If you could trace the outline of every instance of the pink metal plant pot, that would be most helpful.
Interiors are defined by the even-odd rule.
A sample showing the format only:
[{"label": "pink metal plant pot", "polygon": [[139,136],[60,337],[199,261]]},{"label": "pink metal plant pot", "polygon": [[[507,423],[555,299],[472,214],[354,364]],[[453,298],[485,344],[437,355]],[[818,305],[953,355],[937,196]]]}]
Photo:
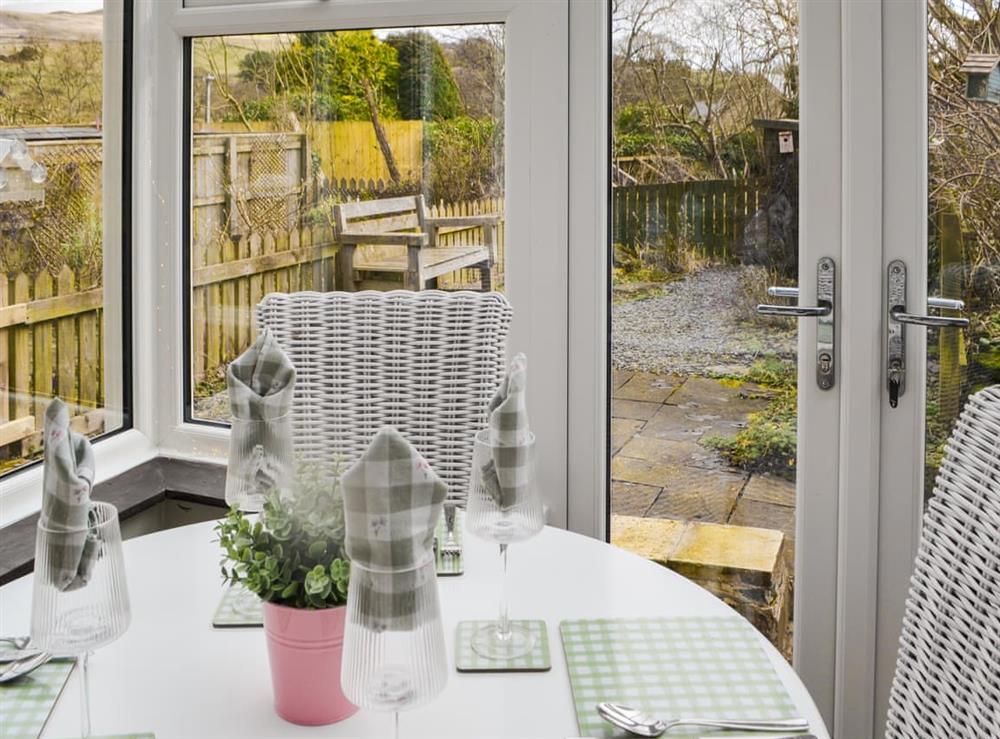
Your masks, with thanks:
[{"label": "pink metal plant pot", "polygon": [[263,607],[263,619],[273,685],[275,709],[280,717],[290,722],[303,725],[326,725],[346,719],[358,711],[357,707],[348,701],[341,689],[341,666],[346,608],[342,607],[315,610],[293,608],[264,602]]}]

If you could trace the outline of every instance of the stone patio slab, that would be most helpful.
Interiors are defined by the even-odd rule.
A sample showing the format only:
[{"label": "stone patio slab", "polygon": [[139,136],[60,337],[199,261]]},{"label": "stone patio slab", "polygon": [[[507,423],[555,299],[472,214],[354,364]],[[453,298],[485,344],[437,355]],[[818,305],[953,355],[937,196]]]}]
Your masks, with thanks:
[{"label": "stone patio slab", "polygon": [[664,488],[644,514],[649,517],[699,521],[723,524],[727,522],[746,479],[744,474],[721,470],[708,470],[690,467],[680,467],[673,476],[664,482]]},{"label": "stone patio slab", "polygon": [[738,501],[729,523],[739,526],[757,527],[783,532],[792,543],[795,539],[795,508],[787,506],[743,498]]},{"label": "stone patio slab", "polygon": [[611,515],[611,540],[614,545],[661,564],[667,564],[671,554],[677,545],[687,524],[670,520],[649,519],[631,516]]},{"label": "stone patio slab", "polygon": [[718,421],[692,420],[684,409],[671,405],[662,405],[643,429],[643,435],[660,439],[679,441],[696,441]]},{"label": "stone patio slab", "polygon": [[613,481],[611,498],[613,511],[617,514],[644,517],[662,489],[655,486],[618,481]]},{"label": "stone patio slab", "polygon": [[653,417],[662,406],[658,403],[629,400],[614,398],[612,401],[612,418],[618,418],[633,419],[645,421]]},{"label": "stone patio slab", "polygon": [[753,582],[762,587],[769,587],[783,549],[784,537],[780,531],[752,527],[710,524],[691,524],[685,530],[670,558],[673,567],[679,571],[696,568],[698,579],[707,579],[710,569],[717,570],[717,575],[721,578],[730,576],[734,572],[741,571],[743,582]]},{"label": "stone patio slab", "polygon": [[633,376],[634,372],[612,368],[612,383],[611,381],[612,391],[616,391],[629,380]]},{"label": "stone patio slab", "polygon": [[796,500],[796,487],[795,482],[774,475],[760,474],[751,477],[743,492],[743,498],[747,500],[756,501],[795,508]]},{"label": "stone patio slab", "polygon": [[625,457],[620,454],[613,457],[611,467],[611,475],[612,481],[621,481],[653,486],[659,488],[668,483],[675,471],[677,465],[666,465],[653,463],[648,460]]},{"label": "stone patio slab", "polygon": [[684,465],[708,468],[717,468],[720,464],[719,455],[713,451],[702,446],[695,441],[678,441],[653,437],[640,433],[632,438],[620,451],[621,456],[636,458],[663,465]]},{"label": "stone patio slab", "polygon": [[614,398],[660,403],[664,402],[684,380],[678,377],[670,375],[660,375],[649,373],[640,372],[635,374],[614,393]]},{"label": "stone patio slab", "polygon": [[611,440],[612,454],[617,454],[620,449],[644,426],[643,421],[639,420],[616,418],[612,418],[611,425]]}]

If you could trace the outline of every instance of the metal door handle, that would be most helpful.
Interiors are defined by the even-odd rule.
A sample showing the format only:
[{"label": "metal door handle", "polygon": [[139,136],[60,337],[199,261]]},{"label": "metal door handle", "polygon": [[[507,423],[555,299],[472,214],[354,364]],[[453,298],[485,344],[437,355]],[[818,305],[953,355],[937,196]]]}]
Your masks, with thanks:
[{"label": "metal door handle", "polygon": [[919,315],[906,313],[898,306],[890,310],[890,316],[893,321],[904,324],[918,325],[930,327],[948,327],[967,328],[969,325],[969,320],[965,318],[946,316],[924,315]]},{"label": "metal door handle", "polygon": [[[757,313],[763,315],[790,317],[814,317],[818,318],[817,333],[816,376],[817,384],[823,391],[833,387],[835,380],[835,314],[834,310],[836,281],[835,263],[832,258],[825,257],[820,259],[817,265],[817,306],[809,306],[761,304],[757,306]],[[772,286],[767,291],[769,296],[796,299],[800,296],[798,287]]]},{"label": "metal door handle", "polygon": [[[906,312],[906,266],[901,260],[894,260],[888,266],[887,312],[889,320],[887,324],[887,387],[889,395],[889,403],[892,408],[897,407],[899,398],[905,393],[906,386],[905,381],[906,370],[905,355],[905,328],[906,324],[940,328],[948,327],[963,328],[969,327],[969,319],[961,317],[934,315],[920,315]],[[938,297],[932,297],[927,300],[928,308],[943,310],[961,311],[966,307],[963,300]]]}]

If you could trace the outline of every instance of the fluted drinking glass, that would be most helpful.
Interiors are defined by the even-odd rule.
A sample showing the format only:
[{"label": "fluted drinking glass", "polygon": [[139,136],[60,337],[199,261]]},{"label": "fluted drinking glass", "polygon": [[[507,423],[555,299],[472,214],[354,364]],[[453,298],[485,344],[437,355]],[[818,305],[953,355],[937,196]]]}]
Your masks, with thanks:
[{"label": "fluted drinking glass", "polygon": [[264,420],[252,420],[233,418],[231,422],[229,455],[226,479],[225,500],[229,506],[235,505],[243,512],[260,512],[270,490],[287,490],[293,479],[294,467],[293,440],[290,413],[277,418]]},{"label": "fluted drinking glass", "polygon": [[[475,439],[466,517],[466,526],[473,535],[499,544],[502,572],[501,589],[497,621],[482,627],[473,637],[472,647],[479,655],[498,661],[514,660],[530,652],[534,645],[534,636],[528,630],[511,623],[506,594],[508,562],[508,546],[513,543],[524,541],[538,534],[544,526],[544,511],[537,484],[535,438],[529,431],[523,445],[500,445],[491,440],[488,429],[478,432]],[[517,473],[516,491],[502,491],[498,501],[496,489],[486,484],[483,472],[497,467],[496,462],[504,457],[520,459],[521,472]]]},{"label": "fluted drinking glass", "polygon": [[[64,655],[77,657],[81,687],[81,728],[83,736],[90,736],[89,689],[87,662],[90,652],[115,640],[127,630],[131,617],[130,604],[124,564],[118,512],[112,504],[97,501],[92,507],[87,526],[79,529],[55,528],[40,520],[37,525],[30,644],[56,656]],[[67,562],[75,562],[85,558],[87,575],[67,587],[64,575]]]},{"label": "fluted drinking glass", "polygon": [[432,557],[416,567],[406,570],[383,571],[371,569],[352,561],[348,596],[342,667],[342,688],[346,697],[357,706],[395,714],[395,737],[399,735],[399,712],[423,705],[438,695],[446,685],[448,672],[447,657],[438,596],[436,564]]}]

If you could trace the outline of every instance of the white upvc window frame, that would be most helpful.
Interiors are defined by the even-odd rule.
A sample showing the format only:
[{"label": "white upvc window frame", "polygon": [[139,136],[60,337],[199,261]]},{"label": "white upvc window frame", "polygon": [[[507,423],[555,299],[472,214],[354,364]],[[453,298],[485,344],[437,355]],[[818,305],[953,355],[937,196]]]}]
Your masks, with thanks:
[{"label": "white upvc window frame", "polygon": [[[104,343],[105,424],[111,430],[94,444],[98,482],[111,478],[155,456],[156,450],[149,434],[150,430],[133,412],[131,429],[118,430],[127,419],[124,409],[126,363],[124,353],[129,343],[124,335],[124,304],[123,281],[131,277],[123,273],[123,203],[128,196],[123,190],[123,157],[126,153],[125,141],[131,132],[125,130],[124,103],[125,99],[126,0],[104,0],[103,59],[103,168],[102,177],[104,321],[102,332]],[[34,464],[0,477],[0,527],[37,511],[41,502],[41,465]],[[138,301],[133,301],[132,359],[136,359],[136,342],[141,336],[135,314]],[[134,158],[131,178],[135,181],[137,171]],[[138,376],[139,367],[133,360],[134,376]],[[133,265],[139,255],[132,249]],[[134,8],[144,0],[134,0]]]},{"label": "white upvc window frame", "polygon": [[[389,0],[380,3],[369,0],[293,0],[235,6],[184,7],[181,0],[136,0],[136,48],[141,49],[135,65],[135,242],[143,246],[135,264],[137,344],[135,396],[136,420],[163,456],[224,463],[228,449],[228,428],[184,421],[184,328],[183,259],[183,180],[184,42],[189,37],[255,33],[503,22],[506,27],[506,197],[508,242],[520,246],[517,257],[508,256],[507,294],[516,310],[508,347],[513,351],[525,351],[532,361],[532,420],[545,459],[541,473],[552,523],[565,527],[568,515],[566,473],[567,271],[567,210],[566,75],[538,72],[568,67],[566,2],[533,3],[522,0]],[[540,125],[539,121],[557,121],[560,127]],[[509,94],[519,86],[527,92],[519,96]]]}]

